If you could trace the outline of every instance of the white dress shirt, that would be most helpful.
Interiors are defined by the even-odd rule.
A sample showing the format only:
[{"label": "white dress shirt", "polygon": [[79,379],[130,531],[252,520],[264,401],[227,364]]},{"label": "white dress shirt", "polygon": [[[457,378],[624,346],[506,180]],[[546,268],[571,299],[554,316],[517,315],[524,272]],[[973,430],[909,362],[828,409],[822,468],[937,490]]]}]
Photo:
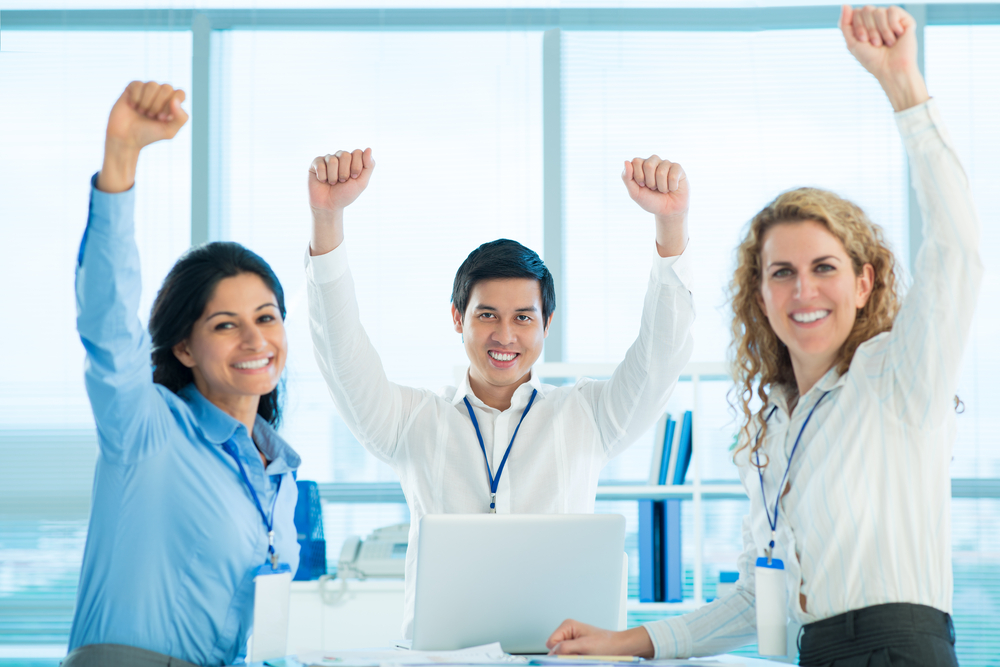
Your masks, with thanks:
[{"label": "white dress shirt", "polygon": [[[924,220],[924,240],[916,260],[913,281],[892,329],[860,345],[847,372],[841,376],[833,368],[799,400],[790,414],[784,391],[773,388],[765,414],[778,407],[769,421],[760,459],[771,461],[764,470],[764,490],[772,516],[780,482],[802,424],[823,393],[829,391],[805,429],[789,470],[790,490],[780,501],[775,556],[785,562],[790,619],[804,625],[863,607],[887,603],[914,603],[951,612],[953,587],[951,555],[950,466],[956,425],[953,401],[982,273],[978,249],[978,222],[968,182],[933,100],[895,115],[910,160],[913,182]],[[735,592],[694,612],[645,625],[659,657],[687,657],[720,653],[755,641],[754,565],[771,538],[759,477],[744,448],[736,462],[750,499],[750,513],[743,521],[744,552],[737,563],[740,575]]]},{"label": "white dress shirt", "polygon": [[317,361],[340,415],[364,448],[396,470],[410,509],[411,523],[405,567],[404,637],[411,637],[419,523],[424,514],[489,512],[490,488],[484,455],[463,399],[467,396],[474,409],[492,471],[497,470],[533,390],[539,393],[521,426],[499,482],[496,497],[496,513],[593,513],[600,469],[656,422],[692,351],[693,300],[674,268],[679,258],[655,258],[645,298],[639,336],[609,381],[582,379],[572,386],[556,387],[544,384],[534,375],[514,392],[509,410],[501,411],[487,406],[472,393],[467,378],[458,388],[447,388],[441,393],[398,385],[388,381],[378,355],[361,325],[353,282],[343,244],[329,253],[305,259],[311,327]]}]

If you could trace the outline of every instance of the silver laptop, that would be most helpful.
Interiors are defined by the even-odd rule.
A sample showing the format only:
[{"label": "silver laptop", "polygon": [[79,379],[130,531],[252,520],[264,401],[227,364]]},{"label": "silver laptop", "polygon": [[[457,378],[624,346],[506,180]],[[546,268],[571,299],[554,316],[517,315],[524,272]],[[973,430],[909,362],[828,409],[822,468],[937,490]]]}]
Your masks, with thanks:
[{"label": "silver laptop", "polygon": [[507,653],[546,653],[545,641],[564,619],[570,618],[611,630],[623,629],[625,576],[623,567],[625,519],[619,515],[466,515],[426,515],[420,523],[412,648],[419,650],[451,650],[498,642]]}]

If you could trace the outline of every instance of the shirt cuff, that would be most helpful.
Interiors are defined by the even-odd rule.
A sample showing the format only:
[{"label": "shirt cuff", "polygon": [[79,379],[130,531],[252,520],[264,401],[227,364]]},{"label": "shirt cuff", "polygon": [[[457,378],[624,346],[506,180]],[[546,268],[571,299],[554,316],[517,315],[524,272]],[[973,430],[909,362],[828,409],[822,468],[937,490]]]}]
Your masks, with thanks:
[{"label": "shirt cuff", "polygon": [[114,232],[116,227],[123,230],[131,230],[135,196],[135,185],[125,191],[118,193],[109,193],[102,191],[97,188],[98,171],[91,178],[90,220],[87,227],[96,223]]},{"label": "shirt cuff", "polygon": [[655,282],[665,284],[685,287],[690,293],[691,289],[691,256],[690,241],[681,255],[661,258],[658,254],[654,254],[652,277]]},{"label": "shirt cuff", "polygon": [[914,142],[927,131],[936,128],[939,133],[943,132],[944,124],[935,100],[932,98],[923,103],[894,114],[898,128],[904,141],[908,143]]},{"label": "shirt cuff", "polygon": [[305,267],[307,279],[316,284],[322,284],[332,282],[338,279],[346,273],[349,267],[345,245],[343,241],[338,247],[331,251],[322,255],[311,256],[307,246],[305,257]]},{"label": "shirt cuff", "polygon": [[685,658],[690,657],[693,651],[693,642],[686,624],[680,615],[662,620],[645,623],[643,625],[650,637],[655,649],[654,659]]}]

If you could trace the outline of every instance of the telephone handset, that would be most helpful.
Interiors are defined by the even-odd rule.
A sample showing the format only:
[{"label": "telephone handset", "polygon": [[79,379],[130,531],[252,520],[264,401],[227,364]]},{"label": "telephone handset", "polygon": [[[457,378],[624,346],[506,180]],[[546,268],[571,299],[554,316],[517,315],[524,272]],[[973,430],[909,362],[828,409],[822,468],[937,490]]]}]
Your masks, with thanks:
[{"label": "telephone handset", "polygon": [[372,577],[385,578],[402,578],[404,574],[405,560],[410,524],[406,523],[376,529],[363,542],[359,536],[349,536],[345,541],[339,557],[337,569],[337,578],[344,579],[350,578],[363,579]]}]

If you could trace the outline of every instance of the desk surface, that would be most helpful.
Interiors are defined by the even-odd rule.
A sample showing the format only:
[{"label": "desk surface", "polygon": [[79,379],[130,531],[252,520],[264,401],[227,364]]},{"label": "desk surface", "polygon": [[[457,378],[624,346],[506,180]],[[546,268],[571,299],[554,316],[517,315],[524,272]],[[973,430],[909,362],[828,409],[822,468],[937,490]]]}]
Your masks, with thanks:
[{"label": "desk surface", "polygon": [[[409,651],[404,649],[381,648],[366,650],[314,651],[303,652],[296,656],[263,662],[248,663],[248,667],[306,667],[310,665],[326,665],[341,667],[369,667],[377,665],[391,665],[395,667],[408,664],[416,666],[431,665],[446,665],[450,667],[481,667],[502,665],[508,667],[515,667],[528,664],[530,657],[505,654],[490,657],[478,654],[467,662],[462,659],[462,653],[469,650],[450,652]],[[787,664],[763,659],[758,659],[728,655],[678,660],[648,660],[637,663],[637,667],[644,665],[665,667],[687,665],[706,665],[722,663],[729,665],[743,665],[747,667],[782,667]],[[594,667],[609,663],[594,662]]]}]

